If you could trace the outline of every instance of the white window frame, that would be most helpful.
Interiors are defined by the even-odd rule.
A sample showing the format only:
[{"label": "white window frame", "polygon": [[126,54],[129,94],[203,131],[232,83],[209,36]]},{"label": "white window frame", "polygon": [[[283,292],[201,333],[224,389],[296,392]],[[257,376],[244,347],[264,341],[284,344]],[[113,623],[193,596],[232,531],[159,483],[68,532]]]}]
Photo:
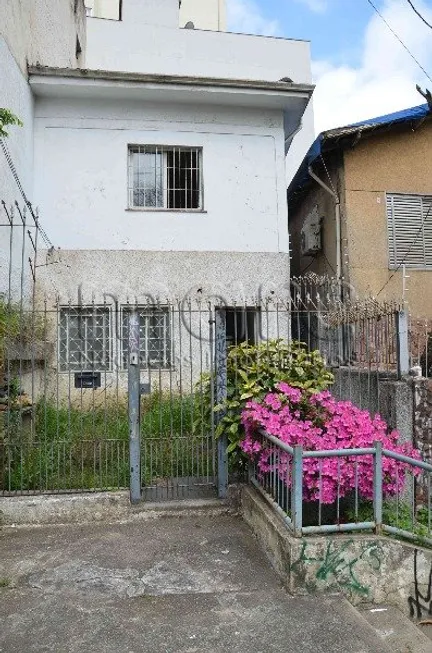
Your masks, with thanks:
[{"label": "white window frame", "polygon": [[[129,305],[122,305],[120,308],[120,341],[119,352],[121,369],[126,370],[128,366],[128,350],[127,331],[125,335],[125,316],[133,310],[137,310],[140,317],[140,332],[141,330],[141,316],[151,316],[155,314],[164,314],[164,319],[163,356],[164,360],[162,364],[148,365],[149,356],[148,349],[148,333],[144,340],[140,336],[140,369],[149,370],[170,370],[174,368],[173,360],[172,321],[172,311],[170,306],[166,305],[139,305],[135,306]],[[144,362],[142,359],[142,354],[144,350]],[[146,325],[146,332],[149,325]]]},{"label": "white window frame", "polygon": [[[203,173],[203,148],[198,146],[172,145],[128,143],[127,156],[127,178],[128,210],[135,211],[158,212],[175,212],[200,213],[204,212],[204,196]],[[167,175],[168,163],[167,158],[168,152],[177,150],[196,152],[198,157],[198,169],[199,181],[198,186],[199,200],[197,208],[188,207],[184,208],[174,208],[168,207],[168,173]],[[162,188],[163,206],[140,206],[134,204],[134,194],[135,190],[133,177],[132,150],[135,148],[141,148],[150,150],[160,151],[163,159],[162,172]]]},{"label": "white window frame", "polygon": [[[113,365],[112,326],[112,313],[109,306],[103,305],[63,305],[59,307],[57,332],[58,330],[58,356],[57,354],[59,372],[64,373],[87,372],[108,372],[112,371]],[[87,313],[90,318],[93,311],[102,311],[106,316],[106,322],[103,327],[105,331],[103,335],[103,351],[104,359],[108,358],[107,362],[96,365],[79,365],[70,361],[70,337],[69,333],[70,325],[69,318],[78,312]],[[65,341],[66,345],[66,358],[62,360],[62,345],[63,335],[62,316],[65,315],[67,320]],[[87,359],[88,346],[87,335],[84,336],[84,355]],[[87,319],[84,327],[87,331]]]},{"label": "white window frame", "polygon": [[[389,269],[395,270],[399,269],[403,264],[406,268],[412,269],[425,270],[432,270],[432,208],[426,210],[426,215],[423,206],[423,201],[425,200],[432,205],[432,194],[386,192],[386,199],[387,232],[388,244],[388,259]],[[421,214],[421,220],[418,224],[413,226],[413,233],[408,238],[408,242],[411,242],[413,246],[412,251],[414,252],[419,243],[423,243],[423,263],[414,262],[410,261],[409,245],[404,247],[404,252],[398,255],[398,241],[397,226],[395,223],[395,215],[393,206],[394,198],[406,198],[407,201],[419,199],[422,203]],[[425,233],[425,227],[429,230]]]}]

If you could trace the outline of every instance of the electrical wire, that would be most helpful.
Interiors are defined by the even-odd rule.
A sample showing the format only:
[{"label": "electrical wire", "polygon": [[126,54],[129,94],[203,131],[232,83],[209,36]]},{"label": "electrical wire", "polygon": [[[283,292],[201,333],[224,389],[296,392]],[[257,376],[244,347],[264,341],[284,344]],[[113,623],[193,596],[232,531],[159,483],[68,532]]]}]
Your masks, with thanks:
[{"label": "electrical wire", "polygon": [[413,10],[418,16],[428,27],[432,29],[432,24],[429,23],[420,12],[414,5],[412,1],[413,0],[407,0],[408,4],[410,5]]},{"label": "electrical wire", "polygon": [[413,248],[417,242],[419,236],[422,232],[425,224],[432,210],[432,202],[425,216],[424,217],[417,233],[409,248],[404,257],[398,266],[381,289],[376,296],[377,298],[383,292],[390,282],[403,266],[406,262],[407,259]]},{"label": "electrical wire", "polygon": [[0,139],[0,144],[13,177],[24,200],[25,204],[29,210],[35,224],[38,228],[45,245],[50,248],[54,246],[43,228],[38,217],[34,211],[31,203],[28,199],[25,192],[14,163],[5,141],[4,139]]},{"label": "electrical wire", "polygon": [[385,24],[409,55],[415,62],[422,71],[432,83],[432,78],[426,70],[415,56],[391,26],[388,22],[383,15],[372,1],[373,0],[366,0]]}]

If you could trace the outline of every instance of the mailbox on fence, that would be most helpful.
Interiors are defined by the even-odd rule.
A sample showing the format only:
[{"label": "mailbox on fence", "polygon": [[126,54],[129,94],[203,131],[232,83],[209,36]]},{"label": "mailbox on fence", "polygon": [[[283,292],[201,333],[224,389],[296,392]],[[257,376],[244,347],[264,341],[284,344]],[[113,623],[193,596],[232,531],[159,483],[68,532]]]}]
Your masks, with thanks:
[{"label": "mailbox on fence", "polygon": [[80,389],[96,389],[101,387],[101,372],[80,372],[75,374],[74,381],[75,379],[75,388]]}]

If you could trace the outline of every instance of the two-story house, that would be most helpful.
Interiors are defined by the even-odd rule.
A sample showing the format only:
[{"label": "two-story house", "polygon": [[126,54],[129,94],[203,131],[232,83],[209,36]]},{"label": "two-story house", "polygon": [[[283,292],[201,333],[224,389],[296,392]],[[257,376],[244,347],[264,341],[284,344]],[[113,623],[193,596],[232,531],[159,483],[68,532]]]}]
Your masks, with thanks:
[{"label": "two-story house", "polygon": [[[303,117],[312,94],[309,43],[181,27],[185,22],[199,25],[201,13],[181,14],[178,0],[123,0],[120,21],[87,17],[87,49],[85,69],[30,67],[30,85],[35,102],[34,199],[52,241],[60,250],[48,257],[50,264],[38,271],[38,292],[49,294],[49,306],[59,305],[59,369],[64,372],[83,368],[83,357],[100,371],[109,372],[117,365],[124,369],[125,338],[123,328],[130,301],[141,307],[142,351],[146,361],[153,354],[152,366],[166,369],[171,365],[173,325],[168,303],[204,298],[206,305],[250,306],[272,292],[287,293],[290,265],[286,187],[286,160],[294,137],[308,140],[312,132],[308,118],[301,131]],[[224,26],[220,19],[221,2],[207,1],[209,25]],[[252,339],[257,329],[257,311],[245,320]]]}]

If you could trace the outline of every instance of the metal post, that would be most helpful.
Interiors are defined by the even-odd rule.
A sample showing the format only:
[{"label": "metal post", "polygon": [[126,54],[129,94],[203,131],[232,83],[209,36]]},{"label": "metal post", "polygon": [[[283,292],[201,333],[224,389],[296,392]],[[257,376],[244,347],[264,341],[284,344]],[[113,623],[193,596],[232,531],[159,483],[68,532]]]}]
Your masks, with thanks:
[{"label": "metal post", "polygon": [[398,311],[396,314],[397,349],[398,378],[401,378],[409,374],[410,367],[409,354],[409,345],[408,322],[408,314],[404,311]]},{"label": "metal post", "polygon": [[140,332],[139,314],[137,310],[132,310],[129,316],[129,353],[128,376],[128,397],[129,419],[129,438],[130,460],[130,499],[131,503],[138,503],[141,499],[141,463],[140,440]]},{"label": "metal post", "polygon": [[374,496],[373,500],[374,508],[374,520],[376,524],[375,531],[378,535],[381,532],[383,519],[383,479],[382,456],[382,443],[378,441],[374,443],[375,452],[374,457],[374,481],[373,488]]},{"label": "metal post", "polygon": [[[227,397],[227,353],[226,330],[226,314],[225,310],[217,310],[215,313],[215,361],[216,383],[216,401],[217,405],[224,403]],[[227,436],[224,432],[218,439],[218,496],[222,499],[226,498],[228,491],[228,455],[227,451],[228,443]],[[224,416],[222,411],[217,414],[218,423]]]},{"label": "metal post", "polygon": [[302,527],[303,491],[303,449],[301,445],[294,446],[292,477],[292,494],[291,498],[292,508],[292,519],[294,534],[295,537],[302,537]]}]

